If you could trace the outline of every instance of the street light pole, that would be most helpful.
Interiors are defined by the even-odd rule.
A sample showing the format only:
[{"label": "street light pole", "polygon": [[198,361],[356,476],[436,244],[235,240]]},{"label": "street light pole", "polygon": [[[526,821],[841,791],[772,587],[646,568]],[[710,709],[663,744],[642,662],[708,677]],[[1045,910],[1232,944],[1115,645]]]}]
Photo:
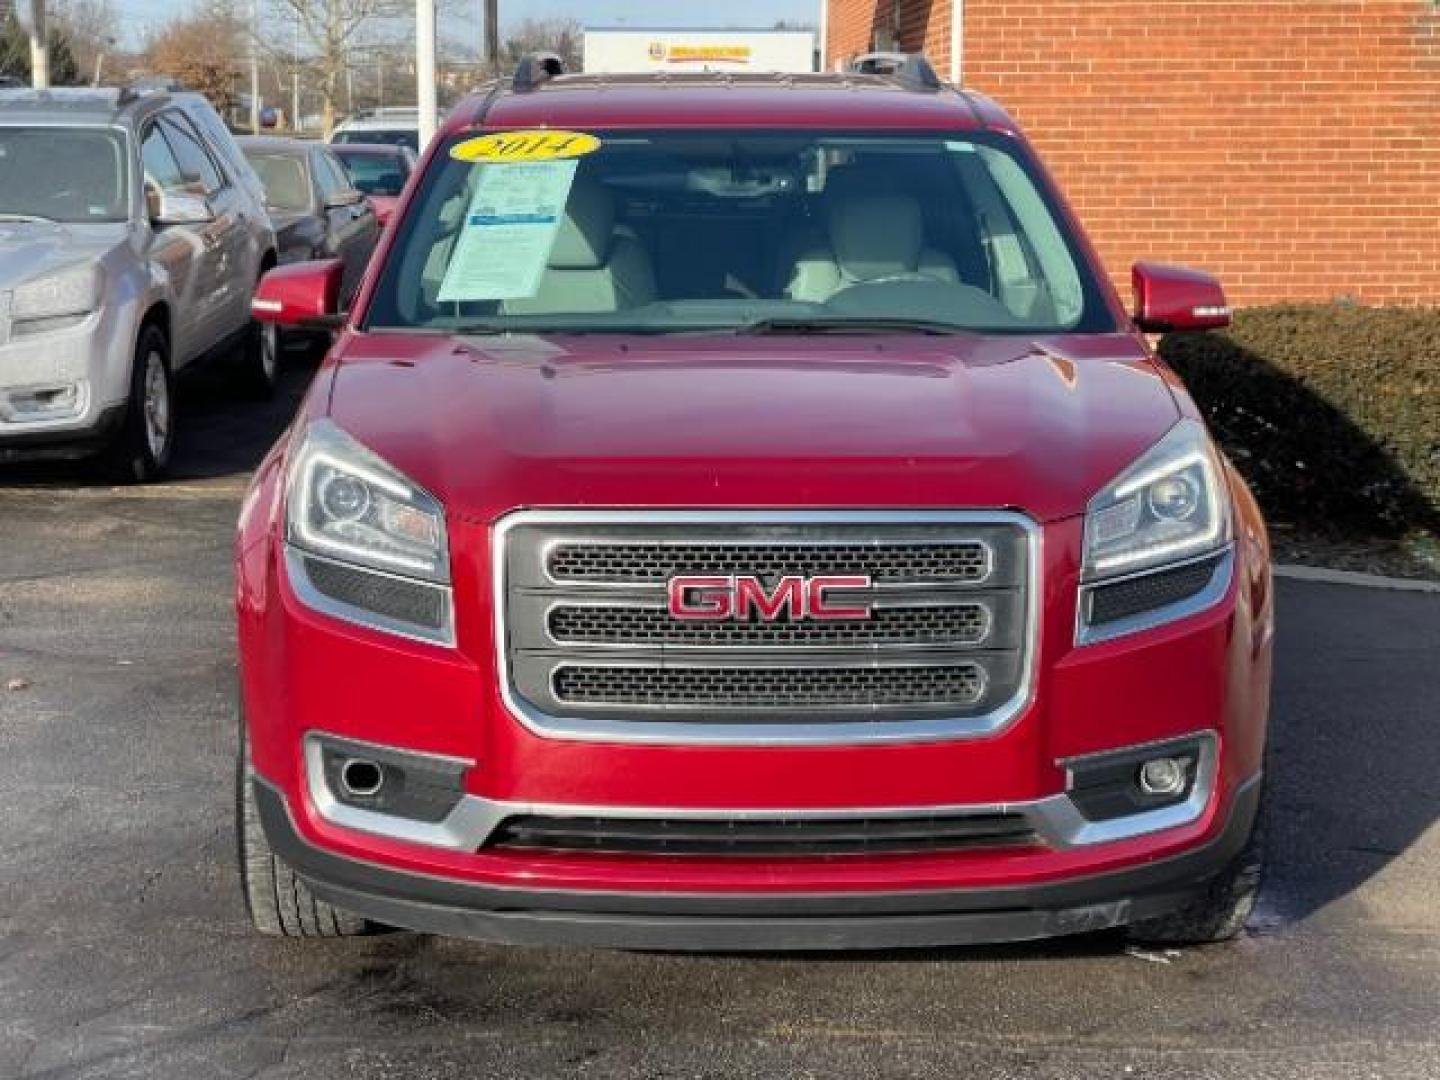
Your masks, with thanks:
[{"label": "street light pole", "polygon": [[416,18],[417,24],[416,59],[417,98],[420,146],[423,151],[435,134],[437,115],[436,42],[436,15],[435,0],[416,0]]},{"label": "street light pole", "polygon": [[32,85],[35,89],[47,89],[50,85],[48,38],[45,0],[29,0],[28,13],[28,28],[30,42]]},{"label": "street light pole", "polygon": [[485,52],[490,78],[500,77],[499,61],[498,0],[484,0],[484,20]]},{"label": "street light pole", "polygon": [[252,0],[249,51],[250,81],[250,126],[253,135],[260,134],[259,59],[258,30],[259,26],[259,0]]}]

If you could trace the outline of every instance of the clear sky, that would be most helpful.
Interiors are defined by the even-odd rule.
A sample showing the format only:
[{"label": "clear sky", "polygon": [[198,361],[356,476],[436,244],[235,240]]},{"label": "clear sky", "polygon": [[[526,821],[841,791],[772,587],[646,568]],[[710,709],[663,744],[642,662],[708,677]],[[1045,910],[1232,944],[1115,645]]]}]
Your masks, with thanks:
[{"label": "clear sky", "polygon": [[[801,20],[818,26],[821,0],[665,0],[500,0],[501,27],[526,17],[570,16],[585,25],[768,27],[779,19]],[[111,0],[121,17],[124,40],[133,47],[142,42],[148,33],[188,9],[188,3],[171,0]],[[470,29],[478,33],[480,0],[457,0],[461,8],[442,31],[448,37],[460,36]],[[269,7],[268,0],[260,0],[262,12]]]}]

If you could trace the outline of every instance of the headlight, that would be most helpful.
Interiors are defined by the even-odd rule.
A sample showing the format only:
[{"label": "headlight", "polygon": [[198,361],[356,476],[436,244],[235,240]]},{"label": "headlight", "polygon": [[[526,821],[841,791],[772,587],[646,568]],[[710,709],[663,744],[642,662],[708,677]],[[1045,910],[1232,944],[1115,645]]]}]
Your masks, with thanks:
[{"label": "headlight", "polygon": [[448,549],[443,509],[436,499],[328,420],[312,422],[289,468],[286,511],[287,565],[299,596],[312,606],[342,618],[392,632],[448,644],[453,640]]},{"label": "headlight", "polygon": [[1202,425],[1184,420],[1090,501],[1085,521],[1082,584],[1079,600],[1076,639],[1079,645],[1106,640],[1147,629],[1194,614],[1218,602],[1226,594],[1233,572],[1230,514],[1227,489],[1218,456]]},{"label": "headlight", "polygon": [[1207,433],[1197,422],[1186,420],[1176,425],[1154,446],[1088,503],[1085,525],[1083,579],[1089,581],[1134,572],[1213,552],[1227,543],[1230,537],[1230,511],[1219,461]]},{"label": "headlight", "polygon": [[14,288],[11,315],[16,331],[22,331],[24,323],[81,318],[99,308],[102,292],[102,276],[98,265],[86,262],[27,281]]}]

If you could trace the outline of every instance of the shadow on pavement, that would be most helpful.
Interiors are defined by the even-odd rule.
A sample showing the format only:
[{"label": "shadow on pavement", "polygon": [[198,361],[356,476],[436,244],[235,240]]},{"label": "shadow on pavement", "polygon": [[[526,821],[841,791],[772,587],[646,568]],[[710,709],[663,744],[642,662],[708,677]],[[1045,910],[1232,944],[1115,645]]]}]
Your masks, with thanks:
[{"label": "shadow on pavement", "polygon": [[237,390],[235,376],[223,363],[203,367],[181,381],[179,399],[181,415],[171,476],[176,480],[211,478],[252,472],[287,427],[319,364],[309,353],[287,350],[283,356],[280,386],[273,398],[264,402],[246,398]]},{"label": "shadow on pavement", "polygon": [[1353,893],[1421,839],[1440,819],[1440,733],[1436,722],[1440,712],[1440,596],[1281,581],[1278,585],[1276,676],[1272,714],[1266,907],[1283,920],[1300,920]]}]

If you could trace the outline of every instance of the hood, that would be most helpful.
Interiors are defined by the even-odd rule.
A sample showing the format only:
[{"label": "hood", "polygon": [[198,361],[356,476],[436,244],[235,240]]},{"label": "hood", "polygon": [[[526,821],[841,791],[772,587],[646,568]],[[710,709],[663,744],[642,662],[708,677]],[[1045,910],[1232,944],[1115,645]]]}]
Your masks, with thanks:
[{"label": "hood", "polygon": [[48,271],[98,259],[128,238],[129,230],[125,223],[97,223],[63,224],[0,221],[0,290],[7,290],[22,282],[42,275]]},{"label": "hood", "polygon": [[329,407],[335,421],[441,499],[451,511],[486,522],[518,507],[605,505],[768,507],[1009,507],[1046,521],[1079,513],[1093,493],[1160,437],[1180,416],[1171,392],[1138,340],[1125,334],[1034,339],[1010,337],[618,338],[611,336],[484,338],[372,334],[349,336],[342,344]]}]

